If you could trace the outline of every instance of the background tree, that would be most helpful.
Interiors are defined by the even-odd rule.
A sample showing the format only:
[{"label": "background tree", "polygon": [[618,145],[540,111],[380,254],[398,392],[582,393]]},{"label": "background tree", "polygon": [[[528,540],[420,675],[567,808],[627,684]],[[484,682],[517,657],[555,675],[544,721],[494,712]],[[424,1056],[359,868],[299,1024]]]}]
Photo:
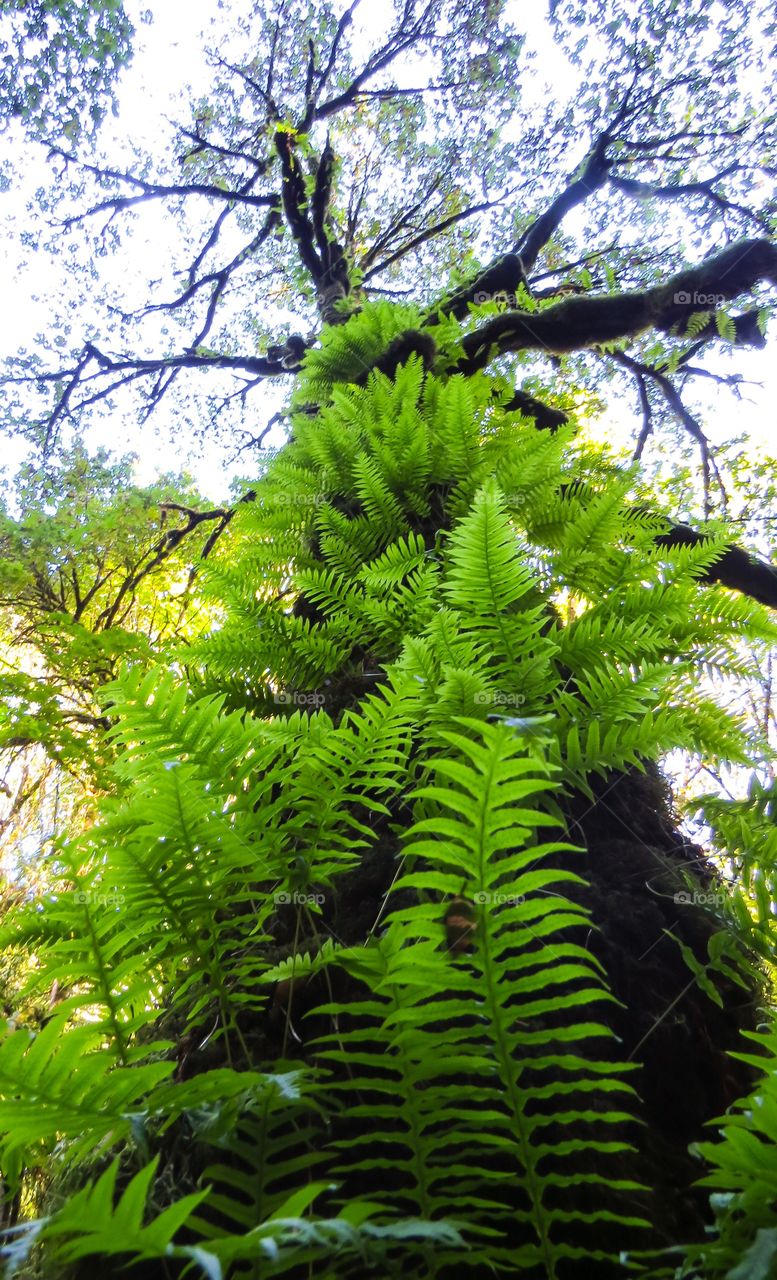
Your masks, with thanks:
[{"label": "background tree", "polygon": [[79,443],[42,468],[34,463],[23,466],[11,493],[12,514],[6,509],[0,518],[0,614],[2,633],[0,756],[2,763],[2,836],[6,858],[30,865],[38,861],[45,843],[82,821],[104,783],[109,751],[104,737],[111,720],[97,702],[101,688],[115,678],[121,662],[145,661],[169,651],[206,626],[191,579],[193,564],[201,558],[210,534],[230,517],[223,509],[204,510],[201,497],[186,479],[163,478],[145,489],[132,483],[132,458],[111,463],[102,452],[90,458]]}]

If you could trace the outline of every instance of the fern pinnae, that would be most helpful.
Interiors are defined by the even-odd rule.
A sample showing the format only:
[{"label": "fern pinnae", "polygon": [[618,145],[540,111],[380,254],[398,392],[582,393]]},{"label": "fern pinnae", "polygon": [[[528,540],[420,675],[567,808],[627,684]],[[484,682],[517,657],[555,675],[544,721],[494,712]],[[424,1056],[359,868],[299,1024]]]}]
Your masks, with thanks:
[{"label": "fern pinnae", "polygon": [[[572,1099],[578,1079],[584,1093],[629,1091],[614,1067],[588,1071],[587,1058],[573,1053],[577,1041],[609,1034],[596,1022],[575,1023],[574,1010],[607,997],[596,967],[585,949],[564,939],[564,931],[585,921],[585,914],[559,894],[560,885],[577,882],[573,873],[545,864],[571,845],[531,843],[533,832],[555,821],[535,803],[557,786],[542,756],[530,755],[507,727],[462,719],[458,731],[440,731],[439,738],[455,750],[430,760],[435,779],[416,793],[419,802],[434,811],[410,829],[405,854],[409,866],[396,885],[396,893],[421,893],[420,905],[395,909],[378,952],[369,950],[339,957],[356,974],[372,974],[373,998],[354,1007],[353,1014],[369,1018],[365,1030],[344,1032],[344,1050],[324,1052],[327,1059],[363,1054],[372,1036],[412,1055],[403,1070],[414,1081],[423,1079],[425,1106],[435,1104],[437,1138],[454,1151],[467,1148],[467,1172],[489,1186],[489,1141],[513,1153],[528,1200],[527,1219],[534,1226],[536,1244],[521,1249],[527,1263],[542,1263],[551,1278],[568,1247],[555,1239],[556,1230],[570,1215],[548,1203],[555,1176],[542,1168],[545,1157],[586,1149],[617,1153],[624,1144],[587,1138],[564,1144],[542,1144],[536,1136],[549,1125],[621,1124],[629,1113],[611,1108],[596,1112],[580,1107],[533,1115],[530,1102]],[[419,1114],[403,1140],[417,1151],[412,1167],[419,1178],[420,1158],[439,1172],[427,1210],[462,1208],[466,1176],[456,1163],[444,1177],[436,1153],[426,1151],[426,1120]],[[440,946],[440,907],[428,894],[456,900],[464,893],[476,924],[472,942],[457,959]],[[530,1087],[523,1078],[525,1055],[532,1043],[555,1043],[555,1052],[529,1064],[535,1072],[563,1067],[568,1076],[557,1090],[552,1079]],[[480,1077],[468,1103],[460,1094],[451,1111],[446,1084],[452,1069]],[[358,1139],[358,1148],[368,1147],[357,1168],[367,1170],[381,1161],[371,1148],[398,1138],[392,1129],[384,1133],[371,1129]],[[480,1197],[470,1203],[474,1222],[497,1224],[507,1209]],[[386,1060],[368,1055],[360,1058],[372,1071],[360,1082],[367,1090],[395,1089],[381,1080]],[[390,993],[396,1009],[383,1012],[374,997]],[[378,955],[392,958],[389,971],[378,981]],[[574,1018],[570,1026],[552,1026],[560,1010]],[[523,1029],[551,1018],[551,1025],[536,1033]],[[493,1134],[480,1149],[477,1126]],[[369,1022],[382,1017],[382,1030]]]}]

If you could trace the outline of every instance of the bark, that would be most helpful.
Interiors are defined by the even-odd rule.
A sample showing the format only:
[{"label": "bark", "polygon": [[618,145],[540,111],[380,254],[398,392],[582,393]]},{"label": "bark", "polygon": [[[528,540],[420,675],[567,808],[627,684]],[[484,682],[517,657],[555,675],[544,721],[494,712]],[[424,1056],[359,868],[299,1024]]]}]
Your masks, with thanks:
[{"label": "bark", "polygon": [[[506,353],[527,350],[544,350],[552,354],[562,354],[630,339],[651,328],[662,332],[685,331],[690,317],[749,291],[764,281],[777,287],[777,246],[767,239],[744,240],[653,287],[616,294],[587,297],[570,297],[540,312],[510,311],[494,318],[464,338],[459,373],[472,374]],[[750,340],[764,342],[750,330]]]},{"label": "bark", "polygon": [[[777,567],[752,555],[743,548],[732,545],[723,550],[718,560],[705,571],[705,580],[718,583],[777,610]],[[659,545],[674,546],[695,546],[705,542],[704,534],[685,524],[676,524],[655,539]]]}]

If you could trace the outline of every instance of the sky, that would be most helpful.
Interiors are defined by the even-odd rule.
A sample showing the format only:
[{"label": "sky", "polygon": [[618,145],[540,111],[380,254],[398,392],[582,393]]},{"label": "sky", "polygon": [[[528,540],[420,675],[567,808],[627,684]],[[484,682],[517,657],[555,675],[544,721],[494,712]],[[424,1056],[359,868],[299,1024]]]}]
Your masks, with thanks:
[{"label": "sky", "polygon": [[[136,55],[120,82],[118,118],[109,125],[119,141],[130,134],[142,146],[145,139],[152,148],[160,117],[186,119],[180,96],[188,83],[198,95],[207,93],[209,82],[207,52],[219,35],[202,36],[221,8],[211,0],[188,0],[185,9],[167,0],[137,3],[127,5],[133,17],[150,7],[154,21],[149,25],[137,23]],[[0,292],[5,304],[0,311],[0,358],[34,346],[35,335],[46,327],[50,298],[67,293],[67,254],[57,259],[25,252],[19,241],[30,220],[28,205],[35,205],[35,191],[50,180],[50,167],[42,150],[23,148],[17,136],[9,135],[2,141],[21,175],[0,198],[0,230],[4,230],[0,252]],[[177,439],[163,413],[157,429],[107,414],[89,436],[90,446],[103,445],[120,453],[137,450],[136,479],[148,484],[158,473],[187,467],[206,495],[218,501],[225,497],[230,477],[251,471],[250,457],[231,463],[222,442],[210,441],[195,449],[189,440]],[[777,411],[777,364],[774,340],[764,352],[736,352],[736,367],[756,385],[744,388],[741,404],[726,390],[711,391],[705,413],[705,425],[713,444],[746,430],[757,449],[774,448]],[[552,41],[544,4],[516,1],[514,18],[527,35],[527,49],[536,52],[537,79],[526,87],[539,104],[548,93],[575,94],[578,76]],[[112,262],[101,263],[101,272],[119,272],[123,284],[136,268],[139,290],[147,274],[161,274],[175,242],[175,227],[160,204],[155,215],[144,214],[145,236],[137,239]],[[604,415],[591,429],[614,445],[626,447],[635,439],[635,395],[627,399],[611,396]],[[254,400],[258,421],[265,422],[280,404],[282,393],[274,386]],[[13,471],[27,454],[24,441],[4,441],[0,468]],[[247,0],[229,0],[230,17],[248,7]],[[571,215],[585,231],[585,206]],[[377,10],[371,3],[362,8],[367,25]],[[724,368],[727,359],[717,348],[715,359]],[[270,443],[282,443],[278,435]]]}]

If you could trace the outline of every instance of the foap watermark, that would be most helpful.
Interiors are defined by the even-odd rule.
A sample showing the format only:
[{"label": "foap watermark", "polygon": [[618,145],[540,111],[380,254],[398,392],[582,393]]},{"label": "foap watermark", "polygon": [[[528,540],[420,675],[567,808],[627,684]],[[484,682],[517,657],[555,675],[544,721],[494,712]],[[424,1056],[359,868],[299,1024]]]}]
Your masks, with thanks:
[{"label": "foap watermark", "polygon": [[116,892],[90,892],[78,890],[74,894],[74,901],[81,905],[88,905],[94,907],[113,908],[122,906],[125,900],[124,894]]},{"label": "foap watermark", "polygon": [[728,899],[727,895],[721,892],[687,891],[679,891],[673,895],[674,902],[678,904],[687,904],[722,907],[726,905]]},{"label": "foap watermark", "polygon": [[498,892],[477,891],[473,895],[473,902],[480,905],[518,905],[522,903],[526,900],[524,895],[509,894]]},{"label": "foap watermark", "polygon": [[323,504],[327,499],[326,494],[322,493],[307,494],[303,493],[287,492],[281,492],[273,495],[273,501],[279,505],[301,507],[317,507]]},{"label": "foap watermark", "polygon": [[273,694],[273,700],[277,705],[319,709],[325,704],[325,694],[316,691],[306,692],[287,690],[279,690]]},{"label": "foap watermark", "polygon": [[525,694],[510,694],[499,691],[480,691],[474,695],[474,703],[479,706],[488,706],[518,708],[524,706],[526,702]]},{"label": "foap watermark", "polygon": [[325,900],[324,895],[319,893],[306,893],[285,891],[281,890],[273,894],[273,900],[276,905],[316,906],[322,906]]},{"label": "foap watermark", "polygon": [[[527,500],[524,495],[511,492],[505,492],[503,496],[506,503],[511,504],[520,503]],[[488,504],[489,508],[497,512],[501,509],[501,497],[499,498],[492,494],[484,497],[484,502]]]},{"label": "foap watermark", "polygon": [[724,295],[717,293],[704,293],[696,291],[692,292],[680,290],[673,294],[673,300],[675,304],[687,306],[691,305],[703,309],[712,308],[723,305],[726,300]]},{"label": "foap watermark", "polygon": [[489,292],[480,290],[474,294],[473,300],[476,305],[482,305],[487,303],[491,303],[499,305],[509,309],[518,309],[519,305],[519,300],[518,295],[503,290],[494,292]]}]

